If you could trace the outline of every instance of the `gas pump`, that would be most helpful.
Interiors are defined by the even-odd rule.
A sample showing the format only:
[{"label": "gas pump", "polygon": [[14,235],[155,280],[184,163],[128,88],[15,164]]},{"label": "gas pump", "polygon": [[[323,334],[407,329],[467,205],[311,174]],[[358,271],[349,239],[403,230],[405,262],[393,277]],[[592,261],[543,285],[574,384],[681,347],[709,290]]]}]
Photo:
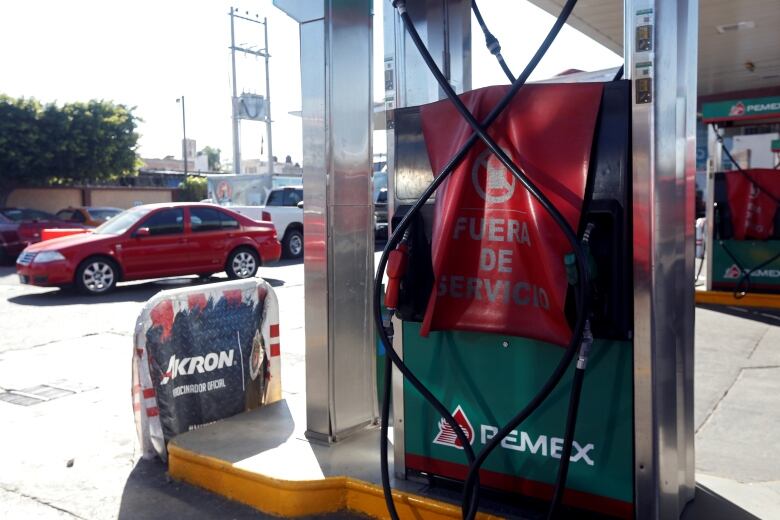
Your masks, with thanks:
[{"label": "gas pump", "polygon": [[[576,0],[569,0],[530,62],[516,80],[503,59],[500,46],[475,8],[487,43],[512,85],[457,94],[426,48],[403,1],[393,1],[406,32],[447,99],[426,105],[394,108],[394,185],[407,181],[397,176],[433,179],[413,204],[396,206],[392,221],[392,233],[379,262],[375,282],[374,318],[387,354],[381,415],[382,482],[390,518],[398,518],[390,487],[387,431],[393,394],[395,414],[394,444],[403,446],[404,476],[461,482],[463,518],[475,518],[482,487],[546,501],[548,519],[562,514],[561,506],[629,519],[635,515],[635,439],[633,263],[635,257],[632,214],[632,109],[649,101],[646,82],[636,91],[620,71],[611,82],[525,84],[573,10]],[[393,393],[393,366],[404,376],[403,385]],[[382,315],[382,293],[393,320]],[[404,358],[392,346],[400,335]],[[383,292],[384,272],[389,280]]]},{"label": "gas pump", "polygon": [[729,160],[733,169],[729,171],[713,171],[709,177],[708,215],[712,223],[710,230],[711,246],[708,261],[708,289],[731,291],[735,299],[742,299],[749,293],[780,293],[780,171],[775,168],[752,168],[748,165],[743,165],[730,151],[716,122],[712,121],[711,132],[723,153]]}]

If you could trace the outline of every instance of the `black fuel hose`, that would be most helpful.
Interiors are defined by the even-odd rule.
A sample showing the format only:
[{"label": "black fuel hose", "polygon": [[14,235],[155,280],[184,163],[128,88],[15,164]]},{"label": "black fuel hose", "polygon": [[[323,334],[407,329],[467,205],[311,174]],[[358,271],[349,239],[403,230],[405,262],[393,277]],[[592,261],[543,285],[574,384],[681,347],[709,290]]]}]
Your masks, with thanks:
[{"label": "black fuel hose", "polygon": [[[587,260],[575,234],[563,216],[525,175],[523,171],[513,162],[493,139],[487,134],[458,97],[425,47],[408,14],[404,11],[401,16],[410,37],[442,89],[458,111],[486,145],[540,203],[555,221],[566,237],[573,249],[577,258],[579,274],[585,275],[577,286],[579,296],[585,300],[577,298],[578,316],[582,319],[585,315],[584,308],[587,298],[585,294],[589,285],[587,274]],[[581,388],[583,371],[576,370],[572,391],[572,401],[567,419],[567,425],[560,465],[550,509],[550,517],[554,516],[561,499],[566,480],[573,441],[573,433]],[[513,421],[513,427],[503,434],[501,430],[481,452],[476,463],[472,463],[469,471],[471,482],[467,481],[464,488],[464,510],[466,518],[472,518],[476,513],[472,497],[477,486],[475,478],[482,463],[490,453],[516,426]],[[570,346],[573,352],[580,344],[579,334],[574,334]]]},{"label": "black fuel hose", "polygon": [[472,0],[471,5],[475,16],[481,28],[485,38],[485,43],[488,50],[494,55],[505,74],[511,83],[514,83],[515,78],[505,61],[501,51],[501,47],[498,40],[489,30],[482,16],[477,4],[476,0]]},{"label": "black fuel hose", "polygon": [[780,205],[780,199],[777,197],[770,191],[761,185],[752,178],[732,155],[726,145],[725,145],[723,136],[718,131],[716,125],[712,123],[712,127],[715,134],[716,138],[721,145],[724,152],[740,174],[756,187],[759,191],[765,194],[777,204]]},{"label": "black fuel hose", "polygon": [[758,271],[771,264],[780,258],[780,252],[761,262],[754,267],[746,269],[726,244],[724,240],[720,240],[719,244],[731,259],[740,271],[741,275],[736,284],[733,293],[734,299],[741,299],[747,295],[751,288],[752,282],[750,276],[753,271]]},{"label": "black fuel hose", "polygon": [[[423,397],[431,403],[453,429],[463,446],[472,469],[471,461],[473,454],[469,442],[453,417],[405,365],[393,348],[382,318],[380,297],[383,277],[389,254],[400,242],[411,222],[412,217],[419,212],[426,202],[463,159],[479,136],[474,132],[467,141],[427,188],[402,219],[392,234],[380,258],[374,284],[375,297],[373,302],[375,323],[387,355],[385,367],[385,385],[383,399],[381,433],[381,448],[382,484],[388,511],[393,519],[398,517],[392,497],[387,456],[388,441],[387,437],[392,369],[391,363],[396,365],[399,370]],[[587,300],[588,278],[584,257],[568,224],[562,220],[574,239],[572,243],[575,253],[580,282],[576,292],[578,315],[570,345],[550,378],[529,405],[516,418],[524,419],[546,398],[560,379],[573,358],[584,327],[584,308]],[[525,83],[559,32],[577,1],[569,0],[542,44],[523,72],[512,85],[510,89],[483,121],[482,127],[489,127],[509,104],[516,93]],[[465,489],[464,511],[478,508],[478,471],[470,473],[470,482],[477,484],[470,493]],[[515,166],[513,174],[520,175],[519,179],[532,193],[548,211],[558,212],[551,204]],[[395,2],[395,6],[405,13],[405,2]],[[502,435],[507,436],[512,427]]]}]

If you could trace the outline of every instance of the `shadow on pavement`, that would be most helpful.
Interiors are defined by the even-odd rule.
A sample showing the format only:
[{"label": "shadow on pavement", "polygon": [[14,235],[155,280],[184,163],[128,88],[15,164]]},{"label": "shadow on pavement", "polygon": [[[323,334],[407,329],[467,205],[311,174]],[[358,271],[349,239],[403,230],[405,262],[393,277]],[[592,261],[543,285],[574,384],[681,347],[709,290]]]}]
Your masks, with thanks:
[{"label": "shadow on pavement", "polygon": [[758,520],[759,518],[741,508],[703,485],[697,483],[696,487],[694,500],[685,507],[681,516],[681,520]]},{"label": "shadow on pavement", "polygon": [[[264,514],[252,508],[184,483],[171,480],[166,474],[166,466],[158,460],[146,460],[140,459],[127,479],[122,495],[118,516],[118,520],[168,520],[178,518],[192,520],[231,519],[237,520],[252,519],[277,519],[277,517]],[[362,519],[367,517],[347,512],[341,512],[332,514],[304,518],[311,519]]]},{"label": "shadow on pavement", "polygon": [[268,518],[250,507],[228,500],[186,484],[170,480],[167,476],[165,465],[158,460],[142,460],[138,461],[126,482],[122,495],[118,520],[128,520],[142,518],[149,520],[178,518],[197,519],[229,518],[238,519],[249,519]]},{"label": "shadow on pavement", "polygon": [[[61,306],[79,304],[97,304],[135,301],[140,302],[146,301],[159,292],[163,290],[195,286],[227,281],[227,278],[214,278],[204,279],[185,277],[160,279],[141,283],[136,282],[124,284],[120,283],[113,291],[107,294],[91,296],[78,293],[75,289],[70,288],[62,289],[53,288],[46,292],[19,295],[7,299],[10,303],[33,306]],[[281,280],[270,278],[263,278],[273,287],[283,286],[285,282]]]},{"label": "shadow on pavement", "polygon": [[[295,428],[295,422],[286,399],[279,401],[230,417],[210,427],[210,431],[220,440],[218,445],[208,436],[197,431],[180,434],[174,441],[179,447],[200,453],[206,453],[232,463],[237,463],[273,449],[290,440]],[[258,430],[258,424],[262,424],[262,430]],[[300,448],[305,450],[305,444]]]},{"label": "shadow on pavement", "polygon": [[780,326],[780,310],[776,309],[765,309],[729,306],[709,305],[700,304],[696,307],[717,312],[731,316],[748,319],[770,325]]},{"label": "shadow on pavement", "polygon": [[271,267],[269,268],[277,267],[281,267],[295,265],[303,264],[303,257],[298,259],[281,259],[274,263],[267,265],[265,264],[260,267]]}]

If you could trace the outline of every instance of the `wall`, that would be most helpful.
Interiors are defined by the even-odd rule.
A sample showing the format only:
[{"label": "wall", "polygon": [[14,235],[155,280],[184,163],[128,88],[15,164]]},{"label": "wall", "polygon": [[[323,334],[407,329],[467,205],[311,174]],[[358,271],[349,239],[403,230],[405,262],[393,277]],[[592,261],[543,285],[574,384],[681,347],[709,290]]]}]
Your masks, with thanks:
[{"label": "wall", "polygon": [[[777,133],[766,133],[768,134],[745,135],[734,135],[731,152],[736,158],[736,154],[742,151],[750,150],[748,167],[753,168],[774,168],[775,164],[775,155],[771,150],[771,142],[779,137]],[[741,160],[739,164],[744,164]]]},{"label": "wall", "polygon": [[175,190],[162,188],[137,188],[115,187],[85,188],[71,188],[50,187],[46,188],[20,188],[13,191],[8,197],[7,206],[32,208],[53,213],[69,206],[80,206],[85,205],[118,207],[124,209],[140,204],[172,202]]},{"label": "wall", "polygon": [[139,204],[160,203],[168,203],[173,201],[173,190],[169,189],[144,189],[136,188],[132,189],[122,188],[92,188],[90,195],[90,205],[95,206],[110,206],[126,209]]},{"label": "wall", "polygon": [[22,188],[12,191],[7,200],[6,205],[12,207],[20,207],[31,208],[54,213],[69,206],[78,206],[82,205],[82,189],[78,188]]}]

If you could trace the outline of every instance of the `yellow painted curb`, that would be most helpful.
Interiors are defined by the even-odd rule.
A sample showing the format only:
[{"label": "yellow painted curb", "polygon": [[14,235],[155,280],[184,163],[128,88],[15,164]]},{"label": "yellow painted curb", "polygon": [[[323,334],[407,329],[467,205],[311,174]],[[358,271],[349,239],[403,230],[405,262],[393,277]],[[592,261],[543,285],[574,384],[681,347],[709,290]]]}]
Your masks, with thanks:
[{"label": "yellow painted curb", "polygon": [[[208,456],[195,453],[170,443],[168,449],[170,476],[255,508],[265,513],[286,517],[322,514],[348,509],[377,518],[388,518],[382,487],[346,476],[330,477],[317,480],[301,481],[290,481],[277,479],[238,468],[227,462]],[[407,518],[439,520],[461,518],[460,508],[450,504],[394,490],[393,495],[400,518]],[[479,514],[478,518],[485,520],[499,520],[496,516]]]},{"label": "yellow painted curb", "polygon": [[735,298],[732,292],[718,291],[695,291],[695,302],[701,304],[724,305],[746,307],[780,309],[780,295],[772,294],[750,293],[741,298]]}]

